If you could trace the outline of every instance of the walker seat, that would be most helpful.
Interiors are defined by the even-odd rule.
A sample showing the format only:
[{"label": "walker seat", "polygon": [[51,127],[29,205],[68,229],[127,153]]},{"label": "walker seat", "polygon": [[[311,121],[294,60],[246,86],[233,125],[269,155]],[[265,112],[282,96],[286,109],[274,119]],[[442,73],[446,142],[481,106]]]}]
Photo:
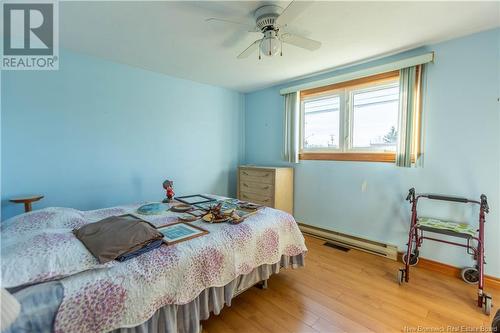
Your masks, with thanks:
[{"label": "walker seat", "polygon": [[476,236],[477,232],[470,224],[466,223],[459,223],[435,218],[427,217],[418,217],[418,221],[417,225],[421,230],[458,237],[465,238],[470,238]]}]

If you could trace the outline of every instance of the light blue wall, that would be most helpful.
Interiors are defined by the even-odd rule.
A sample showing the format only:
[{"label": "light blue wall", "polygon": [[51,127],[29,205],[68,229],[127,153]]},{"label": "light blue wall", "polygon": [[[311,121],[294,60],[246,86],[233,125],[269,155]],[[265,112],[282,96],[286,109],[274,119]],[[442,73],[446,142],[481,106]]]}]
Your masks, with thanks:
[{"label": "light blue wall", "polygon": [[227,195],[235,195],[235,170],[244,153],[244,98],[242,94],[224,89],[171,77],[70,52],[62,52],[59,71],[30,71],[2,72],[1,155],[1,179],[2,219],[21,213],[23,207],[8,203],[9,197],[39,192],[47,197],[35,207],[60,206],[90,209],[147,200],[161,200],[163,196],[162,181],[167,178],[174,180],[177,194],[191,194],[205,192]]},{"label": "light blue wall", "polygon": [[[482,192],[488,195],[491,208],[486,227],[487,274],[500,276],[500,202],[499,195],[500,173],[500,109],[498,100],[500,88],[499,79],[499,55],[500,28],[419,49],[397,56],[374,62],[380,63],[433,50],[437,53],[435,63],[428,65],[424,110],[425,164],[423,168],[415,169],[396,168],[393,164],[378,163],[322,161],[305,161],[295,166],[295,216],[298,221],[312,225],[395,244],[402,248],[406,242],[409,219],[409,206],[404,200],[407,190],[414,185],[420,192],[438,192],[477,198]],[[294,84],[295,82],[251,93],[245,96],[246,163],[265,165],[286,165],[281,159],[283,120],[283,100],[279,93],[280,88]],[[463,250],[440,246],[427,242],[421,256],[456,265],[468,265],[472,262]],[[472,218],[477,224],[477,211],[455,207],[424,204],[420,212],[427,215],[448,216],[461,220]],[[362,183],[367,181],[367,192],[360,191]],[[356,67],[370,67],[373,63]]]}]

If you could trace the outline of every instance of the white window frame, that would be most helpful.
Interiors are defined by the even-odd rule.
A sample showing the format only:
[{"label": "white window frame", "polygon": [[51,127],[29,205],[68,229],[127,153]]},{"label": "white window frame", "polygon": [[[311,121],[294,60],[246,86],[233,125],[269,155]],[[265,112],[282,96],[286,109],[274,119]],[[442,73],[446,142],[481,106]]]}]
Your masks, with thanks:
[{"label": "white window frame", "polygon": [[[341,106],[345,104],[344,96],[342,91],[343,89],[338,90],[330,91],[326,93],[313,96],[313,97],[302,99],[300,103],[300,151],[309,152],[342,152],[343,150],[342,144],[344,140],[342,139],[344,136],[345,130],[343,125],[345,122]],[[305,121],[305,102],[319,100],[334,96],[339,95],[339,144],[338,148],[331,147],[311,148],[304,149]]]},{"label": "white window frame", "polygon": [[[300,104],[300,152],[303,153],[394,153],[394,150],[378,150],[374,148],[363,147],[357,148],[353,147],[354,106],[352,102],[354,93],[365,92],[379,89],[383,87],[399,86],[399,80],[395,79],[390,81],[382,82],[370,83],[362,86],[348,87],[334,90],[301,99]],[[338,95],[340,99],[339,107],[339,148],[331,148],[327,147],[315,148],[304,148],[305,116],[305,102],[317,100]]]}]

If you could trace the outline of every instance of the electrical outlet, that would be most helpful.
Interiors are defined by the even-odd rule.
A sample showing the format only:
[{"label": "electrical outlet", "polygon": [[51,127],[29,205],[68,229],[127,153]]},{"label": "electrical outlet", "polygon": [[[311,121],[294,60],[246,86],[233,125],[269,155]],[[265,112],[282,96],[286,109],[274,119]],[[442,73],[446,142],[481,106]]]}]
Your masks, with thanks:
[{"label": "electrical outlet", "polygon": [[367,191],[367,182],[365,179],[361,185],[361,190],[363,193]]}]

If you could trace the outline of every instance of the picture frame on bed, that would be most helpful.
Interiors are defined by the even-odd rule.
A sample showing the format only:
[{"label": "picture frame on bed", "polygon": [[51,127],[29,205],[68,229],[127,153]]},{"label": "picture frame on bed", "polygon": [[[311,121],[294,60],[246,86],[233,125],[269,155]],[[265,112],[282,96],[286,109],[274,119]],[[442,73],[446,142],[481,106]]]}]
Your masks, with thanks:
[{"label": "picture frame on bed", "polygon": [[207,202],[196,204],[195,207],[199,209],[207,211],[211,209],[213,206],[217,205],[217,201],[209,201],[211,202]]},{"label": "picture frame on bed", "polygon": [[187,213],[182,213],[178,215],[178,219],[182,222],[193,222],[197,220],[199,218]]},{"label": "picture frame on bed", "polygon": [[196,195],[192,195],[177,197],[175,197],[176,200],[189,205],[195,205],[203,203],[212,202],[216,201],[216,199],[212,198],[199,194],[194,194]]},{"label": "picture frame on bed", "polygon": [[203,209],[195,209],[187,212],[187,214],[190,214],[197,218],[200,218],[207,214],[207,211]]},{"label": "picture frame on bed", "polygon": [[195,207],[196,207],[203,210],[209,210],[213,207],[219,204],[221,204],[221,211],[225,212],[237,209],[239,207],[236,203],[235,205],[233,198],[228,200],[217,200],[205,203],[196,204]]},{"label": "picture frame on bed", "polygon": [[175,223],[158,227],[157,228],[164,236],[163,240],[169,245],[170,245],[185,241],[208,234],[209,231],[185,222],[178,222]]}]

